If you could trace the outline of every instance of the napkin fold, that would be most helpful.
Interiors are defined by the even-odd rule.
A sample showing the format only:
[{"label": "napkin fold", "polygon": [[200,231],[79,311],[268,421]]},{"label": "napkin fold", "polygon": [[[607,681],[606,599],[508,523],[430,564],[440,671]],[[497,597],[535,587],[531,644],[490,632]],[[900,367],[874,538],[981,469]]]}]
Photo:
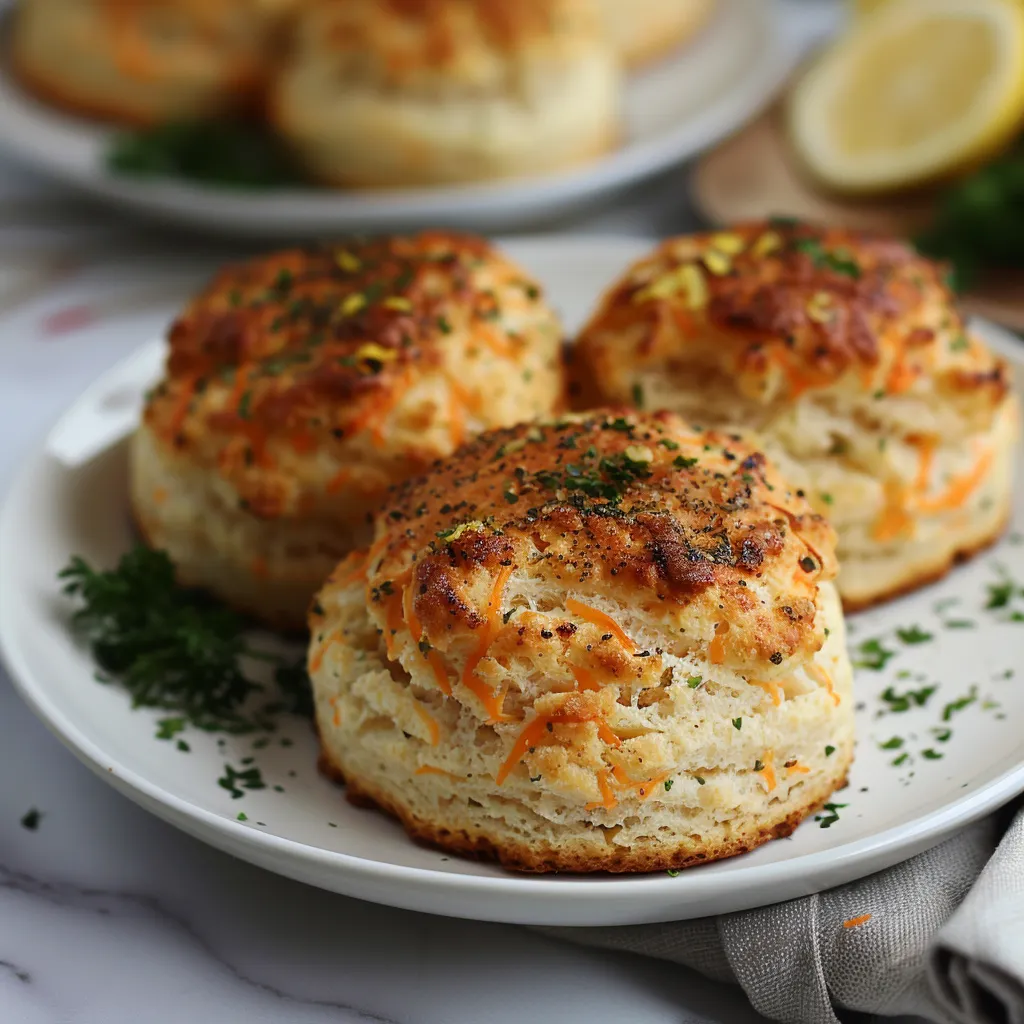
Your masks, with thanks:
[{"label": "napkin fold", "polygon": [[1005,817],[998,814],[973,824],[936,847],[884,871],[822,893],[756,909],[704,919],[628,927],[543,929],[547,934],[578,943],[654,957],[688,966],[714,979],[741,985],[757,1012],[787,1024],[838,1024],[844,1010],[884,1015],[916,1015],[941,1024],[1024,1024],[1024,814],[1021,810],[1003,835]]}]

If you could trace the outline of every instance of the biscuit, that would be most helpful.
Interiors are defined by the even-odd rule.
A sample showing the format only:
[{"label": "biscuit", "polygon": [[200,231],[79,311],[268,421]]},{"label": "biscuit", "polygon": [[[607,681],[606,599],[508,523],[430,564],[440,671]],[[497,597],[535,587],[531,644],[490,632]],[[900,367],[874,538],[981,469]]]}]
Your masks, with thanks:
[{"label": "biscuit", "polygon": [[791,830],[843,783],[852,757],[854,711],[830,528],[742,436],[691,428],[672,414],[586,413],[487,433],[397,491],[376,520],[373,544],[340,564],[312,606],[309,662],[324,769],[345,779],[355,803],[373,802],[401,819],[411,835],[456,852],[495,857],[506,866],[528,871],[644,871],[682,867],[736,854]]},{"label": "biscuit", "polygon": [[837,582],[847,610],[867,606],[941,576],[954,562],[996,539],[1008,518],[1019,415],[1006,362],[994,356],[963,322],[938,266],[900,242],[844,231],[782,221],[671,239],[632,266],[606,294],[572,350],[571,386],[577,407],[641,400],[648,408],[668,408],[702,425],[739,425],[759,432],[766,450],[787,477],[836,528],[841,569]]},{"label": "biscuit", "polygon": [[32,92],[52,104],[86,115],[137,125],[210,117],[256,106],[265,85],[267,64],[284,16],[297,0],[21,0],[15,16],[11,44],[12,65],[18,79]]},{"label": "biscuit", "polygon": [[151,545],[167,550],[183,583],[200,586],[273,625],[303,629],[309,599],[344,554],[371,539],[370,519],[390,485],[425,468],[474,433],[530,415],[548,415],[561,403],[560,325],[532,277],[481,239],[432,231],[415,236],[273,253],[223,270],[181,314],[170,330],[166,376],[150,397],[132,447],[130,482],[135,519]]},{"label": "biscuit", "polygon": [[294,47],[272,90],[269,117],[313,178],[332,185],[379,188],[451,184],[552,173],[591,160],[615,145],[619,132],[620,71],[588,0],[327,0],[309,6],[299,19]]}]

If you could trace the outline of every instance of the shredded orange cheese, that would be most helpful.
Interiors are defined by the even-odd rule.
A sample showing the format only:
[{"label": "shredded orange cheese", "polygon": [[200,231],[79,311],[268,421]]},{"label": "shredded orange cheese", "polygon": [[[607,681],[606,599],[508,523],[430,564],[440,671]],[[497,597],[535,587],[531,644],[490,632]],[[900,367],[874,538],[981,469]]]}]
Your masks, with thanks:
[{"label": "shredded orange cheese", "polygon": [[764,766],[759,772],[765,785],[766,792],[771,792],[776,788],[777,782],[774,767],[774,754],[772,750],[766,750],[761,760]]},{"label": "shredded orange cheese", "polygon": [[926,492],[930,481],[936,445],[933,440],[921,440],[914,443],[918,450],[919,464],[918,471],[914,486],[917,491]]},{"label": "shredded orange cheese", "polygon": [[841,704],[841,697],[835,692],[833,682],[828,672],[819,665],[815,663],[811,663],[806,670],[808,674],[826,688],[835,705]]},{"label": "shredded orange cheese", "polygon": [[631,654],[635,654],[639,649],[634,642],[610,615],[571,597],[566,600],[566,609],[572,614],[576,615],[593,624],[616,637]]},{"label": "shredded orange cheese", "polygon": [[712,664],[719,665],[725,662],[725,649],[723,635],[726,630],[719,631],[719,627],[723,624],[719,623],[715,626],[716,633],[709,645],[709,656]]},{"label": "shredded orange cheese", "polygon": [[570,669],[574,677],[576,684],[576,689],[581,690],[599,690],[601,685],[589,670],[574,665],[570,665]]},{"label": "shredded orange cheese", "polygon": [[585,805],[585,810],[590,811],[598,808],[611,809],[616,805],[618,801],[609,781],[609,774],[607,770],[603,769],[597,772],[597,783],[602,799]]},{"label": "shredded orange cheese", "polygon": [[873,915],[870,913],[851,918],[843,922],[843,928],[852,928],[857,927],[865,923],[871,919]]},{"label": "shredded orange cheese", "polygon": [[[406,623],[415,642],[419,645],[422,635],[422,626],[414,611],[414,584],[410,584],[405,590],[403,596],[403,609]],[[447,696],[451,696],[451,688],[447,673],[438,653],[431,648],[424,656],[432,670],[439,689]]]},{"label": "shredded orange cheese", "polygon": [[347,468],[343,468],[330,479],[326,486],[327,493],[332,495],[338,493],[351,478],[352,474],[351,470]]},{"label": "shredded orange cheese", "polygon": [[328,648],[340,638],[341,630],[339,629],[333,631],[327,635],[310,659],[308,667],[310,673],[315,673],[321,666],[325,655]]},{"label": "shredded orange cheese", "polygon": [[416,704],[415,710],[427,727],[430,735],[430,744],[434,746],[438,745],[440,738],[440,729],[438,723],[435,718],[420,705]]},{"label": "shredded orange cheese", "polygon": [[884,484],[885,507],[874,525],[872,532],[874,539],[883,542],[895,539],[909,530],[913,525],[913,518],[906,510],[905,489],[902,483],[896,480],[888,479]]},{"label": "shredded orange cheese", "polygon": [[336,696],[329,699],[329,703],[333,710],[333,724],[335,728],[339,728],[341,725],[341,721],[340,710],[337,705],[338,698]]},{"label": "shredded orange cheese", "polygon": [[944,493],[932,498],[922,498],[919,503],[920,510],[924,512],[934,512],[955,509],[962,505],[983,481],[993,462],[993,454],[990,450],[983,453],[969,472],[952,480]]},{"label": "shredded orange cheese", "polygon": [[788,773],[809,773],[810,771],[809,767],[804,765],[798,761],[786,766]]},{"label": "shredded orange cheese", "polygon": [[918,375],[917,368],[907,363],[904,359],[900,358],[893,365],[885,381],[884,388],[886,393],[896,395],[904,393],[912,386]]},{"label": "shredded orange cheese", "polygon": [[437,775],[444,776],[457,782],[464,781],[461,777],[435,766],[429,765],[423,765],[416,769],[414,775]]},{"label": "shredded orange cheese", "polygon": [[750,680],[751,684],[759,687],[765,690],[771,697],[773,703],[776,707],[780,706],[784,697],[784,692],[781,686],[778,682],[774,681]]},{"label": "shredded orange cheese", "polygon": [[582,716],[567,714],[550,716],[539,716],[527,724],[520,733],[509,755],[496,775],[496,783],[500,786],[530,748],[538,745],[548,732],[548,725],[563,724],[578,724],[588,721],[594,721],[597,727],[599,737],[604,742],[617,748],[622,742],[603,720],[592,716]]},{"label": "shredded orange cheese", "polygon": [[621,766],[615,766],[612,770],[613,777],[622,788],[635,789],[640,800],[646,800],[658,785],[663,783],[672,772],[668,770],[649,779],[638,781],[631,779]]},{"label": "shredded orange cheese", "polygon": [[485,623],[481,632],[476,649],[467,660],[462,679],[463,684],[473,692],[481,702],[488,714],[488,724],[509,719],[504,714],[502,707],[503,701],[487,687],[486,683],[477,675],[476,668],[487,652],[500,626],[500,611],[504,589],[515,567],[510,565],[501,567],[495,579],[485,612]]}]

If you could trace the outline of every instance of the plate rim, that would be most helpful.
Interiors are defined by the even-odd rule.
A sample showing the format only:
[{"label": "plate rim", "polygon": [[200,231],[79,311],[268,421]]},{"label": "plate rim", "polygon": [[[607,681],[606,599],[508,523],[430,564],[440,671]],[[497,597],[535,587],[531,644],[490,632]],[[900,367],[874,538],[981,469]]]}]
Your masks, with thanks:
[{"label": "plate rim", "polygon": [[[699,867],[669,878],[665,873],[609,876],[536,876],[516,874],[476,875],[390,863],[312,845],[248,827],[169,791],[129,765],[111,758],[65,714],[23,657],[10,617],[18,593],[1,554],[15,541],[15,505],[39,474],[61,472],[47,452],[47,440],[58,424],[147,347],[161,343],[156,338],[133,350],[102,373],[62,410],[12,474],[0,505],[0,657],[18,694],[54,735],[85,764],[133,802],[202,841],[268,869],[319,886],[393,906],[446,914],[436,902],[448,896],[470,899],[492,896],[495,902],[469,914],[453,906],[449,916],[523,924],[550,923],[550,917],[529,910],[538,898],[561,907],[603,903],[605,915],[585,914],[587,924],[626,924],[686,918],[685,904],[690,894],[705,900],[724,896],[730,889],[750,887],[740,868],[731,873],[703,877]],[[958,795],[936,810],[839,846],[751,867],[761,889],[799,878],[809,880],[826,872],[844,877],[807,886],[810,892],[844,883],[900,861],[944,840],[952,831],[980,818],[1024,790],[1024,751],[1016,763],[968,794]],[[516,238],[513,244],[522,250],[563,249],[591,250],[597,244],[631,254],[651,239],[617,236],[589,238],[557,235]],[[1019,372],[1024,371],[1024,354],[1011,331],[978,317],[970,322],[996,351],[1008,358]],[[642,892],[646,900],[663,895],[664,911],[629,913],[628,904]],[[729,902],[728,911],[764,905],[762,900]],[[327,871],[337,886],[318,881],[319,871]],[[511,911],[502,900],[531,904]],[[366,897],[366,886],[376,886],[373,897]]]},{"label": "plate rim", "polygon": [[[747,34],[758,37],[757,60],[748,64],[746,73],[722,89],[707,107],[651,138],[624,144],[595,161],[542,177],[429,188],[360,191],[291,189],[252,193],[203,187],[172,180],[146,182],[110,174],[101,166],[85,167],[46,157],[11,129],[10,120],[39,100],[20,96],[21,87],[12,78],[6,45],[2,57],[4,85],[0,95],[0,129],[6,150],[28,166],[106,200],[150,214],[243,235],[321,227],[329,231],[366,223],[394,224],[405,219],[458,218],[461,223],[512,223],[521,218],[557,216],[560,205],[578,206],[636,184],[702,152],[749,122],[771,102],[799,59],[799,46],[787,37],[783,24],[789,13],[782,0],[719,0],[720,8],[713,18],[728,16],[748,25]],[[93,123],[66,115],[88,127]],[[250,224],[255,212],[260,223]]]}]

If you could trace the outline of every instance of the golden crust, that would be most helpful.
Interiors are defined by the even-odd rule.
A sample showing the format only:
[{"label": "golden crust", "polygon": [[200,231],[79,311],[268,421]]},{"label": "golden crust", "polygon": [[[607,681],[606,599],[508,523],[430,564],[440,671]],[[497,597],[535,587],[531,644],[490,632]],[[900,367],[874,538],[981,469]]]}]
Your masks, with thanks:
[{"label": "golden crust", "polygon": [[526,58],[550,59],[569,55],[591,46],[601,30],[587,0],[418,0],[327,0],[310,7],[298,25],[299,45],[329,52],[341,73],[356,76],[364,85],[369,78],[388,88],[417,88],[435,76],[442,76],[449,87],[507,89],[507,62]]},{"label": "golden crust", "polygon": [[145,126],[166,120],[254,107],[259,101],[266,79],[267,56],[273,46],[283,16],[296,0],[83,0],[72,4],[50,0],[23,0],[16,14],[11,43],[11,63],[16,77],[27,89],[49,103],[86,116]]},{"label": "golden crust", "polygon": [[789,836],[807,818],[821,809],[832,793],[847,786],[846,773],[852,760],[852,748],[835,765],[836,777],[824,779],[805,795],[803,807],[789,811],[777,822],[755,824],[745,832],[714,845],[695,842],[672,852],[615,848],[606,844],[604,850],[591,850],[584,854],[555,846],[524,842],[497,842],[483,831],[450,829],[430,821],[412,812],[408,806],[392,798],[373,782],[349,776],[323,751],[319,757],[319,769],[325,776],[346,788],[346,798],[353,806],[380,810],[398,819],[411,838],[420,843],[468,858],[495,861],[505,868],[526,873],[639,873],[666,870],[679,870],[743,854],[771,840]]},{"label": "golden crust", "polygon": [[966,330],[939,267],[901,242],[838,228],[824,228],[787,220],[739,225],[725,231],[669,239],[632,267],[609,291],[579,338],[573,354],[572,380],[581,407],[621,399],[630,371],[636,367],[701,357],[732,377],[743,396],[768,402],[832,387],[840,380],[866,393],[901,394],[919,386],[949,393],[963,406],[994,410],[1009,392],[1007,365],[980,345],[966,343]]},{"label": "golden crust", "polygon": [[532,278],[481,239],[435,232],[414,236],[274,253],[223,269],[170,327],[166,376],[147,401],[132,464],[132,494],[137,517],[170,554],[182,575],[231,600],[250,591],[268,619],[302,622],[310,597],[344,553],[370,539],[369,521],[389,487],[449,453],[469,434],[528,415],[548,415],[561,405],[560,326]]},{"label": "golden crust", "polygon": [[427,640],[444,651],[455,637],[482,627],[482,609],[468,594],[467,583],[481,570],[494,579],[505,565],[523,565],[541,555],[541,570],[583,594],[628,590],[638,603],[685,602],[678,628],[711,619],[717,622],[727,662],[771,666],[821,645],[814,614],[817,584],[836,575],[832,529],[786,486],[763,456],[739,435],[694,431],[672,414],[643,415],[617,411],[568,418],[540,425],[525,425],[492,432],[464,446],[448,461],[434,466],[429,477],[411,480],[399,489],[379,518],[368,582],[374,601],[384,601],[383,583],[411,572],[415,612]]},{"label": "golden crust", "polygon": [[[509,420],[508,403],[539,415],[558,403],[558,322],[545,304],[538,284],[481,239],[438,232],[328,248],[282,251],[222,270],[172,325],[166,378],[147,402],[144,421],[179,452],[187,452],[232,484],[250,513],[265,518],[301,514],[315,498],[356,485],[382,496],[387,485],[456,447],[466,429]],[[436,380],[441,393],[400,434],[418,439],[395,448],[396,418],[424,379]],[[342,476],[323,477],[324,456],[328,453]],[[499,391],[507,395],[503,406],[494,396]]]}]

